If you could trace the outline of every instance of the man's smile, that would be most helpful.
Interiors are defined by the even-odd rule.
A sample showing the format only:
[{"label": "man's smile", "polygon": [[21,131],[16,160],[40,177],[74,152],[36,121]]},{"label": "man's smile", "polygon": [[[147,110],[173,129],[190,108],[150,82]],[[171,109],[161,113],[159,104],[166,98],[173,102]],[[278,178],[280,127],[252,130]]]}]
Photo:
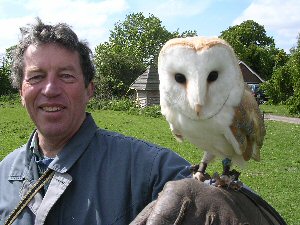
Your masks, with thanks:
[{"label": "man's smile", "polygon": [[42,111],[43,110],[47,112],[55,112],[60,111],[63,109],[60,107],[42,107]]},{"label": "man's smile", "polygon": [[43,105],[39,107],[40,109],[46,112],[57,112],[61,111],[66,108],[67,107],[65,107],[61,105],[50,106],[48,105],[44,106],[46,105],[43,106]]}]

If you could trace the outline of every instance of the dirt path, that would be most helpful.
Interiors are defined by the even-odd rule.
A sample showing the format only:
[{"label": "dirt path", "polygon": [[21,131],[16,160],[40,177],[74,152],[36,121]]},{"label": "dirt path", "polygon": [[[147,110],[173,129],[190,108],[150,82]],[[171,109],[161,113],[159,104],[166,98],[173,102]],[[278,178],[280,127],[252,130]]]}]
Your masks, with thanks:
[{"label": "dirt path", "polygon": [[300,124],[300,118],[296,118],[288,117],[280,116],[268,114],[264,114],[264,119],[267,120],[271,120],[285,122],[289,123]]}]

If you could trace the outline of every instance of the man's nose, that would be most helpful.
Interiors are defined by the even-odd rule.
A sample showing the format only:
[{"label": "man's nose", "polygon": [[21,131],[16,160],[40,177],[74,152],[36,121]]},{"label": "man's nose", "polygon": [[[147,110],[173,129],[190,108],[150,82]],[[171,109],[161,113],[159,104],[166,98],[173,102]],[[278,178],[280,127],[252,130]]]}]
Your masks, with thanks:
[{"label": "man's nose", "polygon": [[48,77],[45,82],[45,85],[44,85],[42,93],[46,96],[49,97],[54,97],[60,94],[61,92],[61,88],[59,82],[59,80],[54,77]]}]

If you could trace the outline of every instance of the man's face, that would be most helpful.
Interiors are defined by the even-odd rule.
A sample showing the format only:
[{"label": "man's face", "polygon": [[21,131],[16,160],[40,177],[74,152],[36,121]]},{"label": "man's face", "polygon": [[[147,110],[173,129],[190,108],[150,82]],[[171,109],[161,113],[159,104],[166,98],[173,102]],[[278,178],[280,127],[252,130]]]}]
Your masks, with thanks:
[{"label": "man's face", "polygon": [[81,125],[85,118],[85,113],[86,105],[93,94],[93,85],[91,82],[87,88],[85,86],[83,74],[80,64],[79,53],[71,51],[54,44],[44,44],[39,46],[30,45],[25,52],[24,57],[24,75],[21,89],[20,91],[22,102],[36,126],[40,135],[46,139],[51,139],[59,141],[66,141],[74,135]]}]

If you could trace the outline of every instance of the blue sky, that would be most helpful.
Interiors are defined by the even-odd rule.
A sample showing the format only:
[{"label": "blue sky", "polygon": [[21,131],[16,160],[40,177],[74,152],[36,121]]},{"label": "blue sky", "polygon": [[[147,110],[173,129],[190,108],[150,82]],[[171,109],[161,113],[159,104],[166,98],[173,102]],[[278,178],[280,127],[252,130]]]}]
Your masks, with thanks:
[{"label": "blue sky", "polygon": [[296,45],[297,37],[300,32],[300,0],[153,0],[149,1],[137,0],[54,0],[50,1],[40,0],[0,0],[0,24],[1,28],[0,43],[0,53],[4,53],[5,49],[17,43],[19,32],[19,28],[24,26],[29,23],[33,22],[35,17],[39,16],[44,22],[54,24],[58,22],[65,22],[71,25],[77,33],[80,39],[86,39],[89,43],[92,49],[100,43],[108,40],[110,30],[114,29],[114,24],[119,21],[123,22],[127,14],[134,13],[143,12],[145,16],[152,14],[160,19],[163,25],[170,31],[176,31],[177,29],[181,32],[188,30],[196,30],[199,36],[218,36],[223,31],[246,20],[251,19],[264,26],[268,36],[272,36],[275,41],[276,47],[284,49],[288,53],[290,48]]}]

